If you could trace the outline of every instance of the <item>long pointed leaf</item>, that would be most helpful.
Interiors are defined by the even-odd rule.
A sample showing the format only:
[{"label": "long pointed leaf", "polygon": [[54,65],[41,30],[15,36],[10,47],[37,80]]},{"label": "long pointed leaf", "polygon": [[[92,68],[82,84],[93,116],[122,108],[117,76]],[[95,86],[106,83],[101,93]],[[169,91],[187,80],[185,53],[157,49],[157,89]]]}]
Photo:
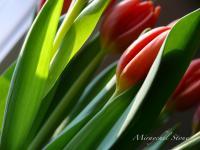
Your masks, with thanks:
[{"label": "long pointed leaf", "polygon": [[106,8],[109,3],[110,0],[93,0],[80,14],[72,25],[68,32],[65,36],[59,50],[51,64],[50,71],[50,75],[48,79],[48,83],[46,87],[46,92],[47,94],[52,87],[63,71],[66,66],[72,58],[80,49],[92,33],[94,30],[102,14]]},{"label": "long pointed leaf", "polygon": [[40,105],[45,85],[48,75],[50,63],[50,57],[51,51],[53,44],[53,40],[55,35],[60,14],[62,7],[63,0],[56,1],[52,0],[48,0],[48,1],[42,11],[36,19],[33,24],[28,34],[19,57],[16,65],[14,74],[12,80],[11,86],[7,100],[7,104],[6,111],[1,139],[0,149],[20,149],[26,146],[26,139],[38,110]]},{"label": "long pointed leaf", "polygon": [[[52,89],[48,94],[43,100],[36,118],[34,122],[34,126],[33,126],[30,134],[29,135],[31,141],[33,138],[52,113],[56,107],[60,102],[65,95],[70,89],[73,85],[81,76],[81,75],[87,68],[91,63],[94,58],[100,53],[101,49],[100,45],[99,44],[99,36],[97,36],[89,42],[69,63]],[[84,85],[76,91],[77,95],[75,96],[73,101],[76,102],[82,93],[85,87],[89,81],[92,77],[96,69],[99,65],[97,62],[94,68],[85,80],[86,80]],[[73,107],[72,105],[70,109],[74,108]],[[65,113],[66,117],[67,113]]]},{"label": "long pointed leaf", "polygon": [[75,150],[80,148],[80,144],[82,150],[92,149],[96,149],[101,141],[104,139],[104,135],[110,130],[117,119],[123,112],[126,107],[130,104],[132,98],[136,93],[138,90],[138,86],[135,87],[124,92],[117,96],[100,111],[84,126],[66,146],[65,149]]},{"label": "long pointed leaf", "polygon": [[84,92],[80,98],[80,99],[77,104],[69,115],[68,117],[68,121],[69,123],[71,119],[72,121],[90,102],[90,101],[94,99],[99,92],[104,88],[105,88],[105,85],[111,80],[115,73],[116,67],[116,62],[115,62],[108,67],[97,76],[94,79],[87,87]]},{"label": "long pointed leaf", "polygon": [[49,144],[45,148],[45,149],[52,150],[56,148],[58,148],[62,149],[83,126],[100,110],[109,99],[113,93],[115,88],[115,78],[111,79],[105,87],[105,89],[102,89],[102,90],[87,106],[64,130]]},{"label": "long pointed leaf", "polygon": [[0,92],[1,90],[0,95],[0,134],[1,132],[3,122],[3,118],[5,110],[6,104],[6,99],[8,94],[9,86],[10,88],[10,83],[12,76],[15,66],[15,64],[12,64],[0,77]]}]

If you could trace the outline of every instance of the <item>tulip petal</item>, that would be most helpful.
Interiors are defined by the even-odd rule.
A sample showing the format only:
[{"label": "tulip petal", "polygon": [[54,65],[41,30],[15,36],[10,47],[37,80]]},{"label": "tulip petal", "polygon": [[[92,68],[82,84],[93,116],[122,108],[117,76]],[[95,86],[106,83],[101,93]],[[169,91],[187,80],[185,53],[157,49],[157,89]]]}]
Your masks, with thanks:
[{"label": "tulip petal", "polygon": [[188,82],[192,82],[190,81],[192,77],[192,75],[193,73],[200,68],[200,59],[195,59],[197,60],[193,60],[186,72],[178,86],[175,91],[173,95],[173,97],[176,97],[186,86],[187,88]]},{"label": "tulip petal", "polygon": [[120,76],[119,85],[120,83],[120,88],[126,88],[131,86],[144,78],[148,72],[158,53],[165,39],[169,32],[169,29],[161,34],[153,40],[140,51],[126,66],[122,72]]},{"label": "tulip petal", "polygon": [[138,24],[132,25],[132,28],[131,28],[125,32],[115,39],[115,42],[113,39],[113,43],[116,43],[117,46],[116,47],[121,50],[126,49],[126,46],[129,45],[130,45],[130,43],[134,41],[139,36],[143,30],[149,27],[153,27],[155,24],[160,13],[160,7],[156,7],[156,11],[149,12],[149,14],[145,17],[141,18],[139,22],[138,20]]},{"label": "tulip petal", "polygon": [[180,94],[175,100],[176,100],[176,109],[179,110],[184,110],[196,105],[197,104],[199,103],[200,93],[200,78],[199,80],[195,82],[186,89],[181,93]]},{"label": "tulip petal", "polygon": [[125,67],[132,59],[133,58],[149,43],[157,36],[161,34],[163,32],[171,28],[167,27],[160,27],[155,29],[154,29],[143,35],[137,40],[124,52],[119,61],[117,71],[117,76],[119,76],[119,75]]}]

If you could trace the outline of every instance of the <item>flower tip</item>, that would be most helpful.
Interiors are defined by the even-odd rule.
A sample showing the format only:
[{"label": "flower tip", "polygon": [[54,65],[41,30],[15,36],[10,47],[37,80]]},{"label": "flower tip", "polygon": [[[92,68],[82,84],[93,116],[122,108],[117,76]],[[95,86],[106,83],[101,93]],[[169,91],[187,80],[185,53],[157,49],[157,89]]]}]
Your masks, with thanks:
[{"label": "flower tip", "polygon": [[161,16],[160,15],[161,10],[161,6],[156,6],[154,10],[154,15],[157,17]]}]

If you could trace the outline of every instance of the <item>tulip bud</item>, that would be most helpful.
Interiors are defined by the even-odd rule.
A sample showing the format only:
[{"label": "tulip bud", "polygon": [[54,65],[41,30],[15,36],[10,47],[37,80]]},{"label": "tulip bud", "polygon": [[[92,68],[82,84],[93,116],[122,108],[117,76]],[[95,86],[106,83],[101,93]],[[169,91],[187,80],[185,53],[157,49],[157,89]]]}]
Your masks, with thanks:
[{"label": "tulip bud", "polygon": [[159,27],[148,32],[139,37],[136,41],[131,44],[123,54],[120,59],[117,68],[116,77],[117,75],[117,89],[121,91],[126,89],[132,86],[137,83],[141,80],[144,79],[147,74],[163,43],[170,30],[170,27]]},{"label": "tulip bud", "polygon": [[193,117],[192,129],[192,133],[194,134],[199,131],[200,131],[200,104],[197,108]]},{"label": "tulip bud", "polygon": [[120,2],[112,7],[110,11],[106,12],[100,29],[101,35],[101,39],[102,43],[106,49],[113,51],[123,52],[133,41],[137,39],[141,32],[145,29],[150,27],[152,28],[155,24],[160,13],[160,6],[155,7],[152,1],[148,0],[149,1],[131,0],[125,0],[121,2]]},{"label": "tulip bud", "polygon": [[168,102],[166,108],[169,110],[183,111],[188,109],[194,106],[199,103],[200,97],[200,59],[195,59],[197,60],[193,60],[190,65],[183,77],[176,89],[172,96]]},{"label": "tulip bud", "polygon": [[[66,13],[70,5],[72,0],[64,0],[63,9],[62,10],[62,14]],[[39,4],[38,11],[42,8],[46,1],[47,0],[41,0]]]}]

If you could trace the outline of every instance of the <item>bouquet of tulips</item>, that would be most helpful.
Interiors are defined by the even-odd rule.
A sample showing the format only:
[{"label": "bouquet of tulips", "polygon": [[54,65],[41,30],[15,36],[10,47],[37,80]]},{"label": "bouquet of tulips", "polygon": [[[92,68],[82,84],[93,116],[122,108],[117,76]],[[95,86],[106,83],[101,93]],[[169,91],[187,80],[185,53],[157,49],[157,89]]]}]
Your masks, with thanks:
[{"label": "bouquet of tulips", "polygon": [[[200,92],[200,59],[192,60],[195,54],[200,48],[200,8],[167,25],[154,28],[161,10],[160,6],[156,6],[151,0],[142,1],[138,0],[123,0],[119,2],[112,0],[49,0],[41,2],[37,15],[29,30],[18,58],[0,77],[0,150],[36,150],[40,149],[51,150],[83,150],[98,149],[102,150],[113,149],[138,149],[144,141],[137,140],[136,136],[149,135],[158,128],[162,126],[174,111],[182,111],[199,104]],[[197,148],[200,144],[200,106],[194,116],[193,135],[188,139],[173,149],[182,149]],[[170,140],[178,126],[175,124],[159,136],[166,140],[157,140],[143,147],[147,149],[158,150],[163,148]],[[115,53],[121,54],[120,58],[100,71],[96,71],[106,56]]]}]

